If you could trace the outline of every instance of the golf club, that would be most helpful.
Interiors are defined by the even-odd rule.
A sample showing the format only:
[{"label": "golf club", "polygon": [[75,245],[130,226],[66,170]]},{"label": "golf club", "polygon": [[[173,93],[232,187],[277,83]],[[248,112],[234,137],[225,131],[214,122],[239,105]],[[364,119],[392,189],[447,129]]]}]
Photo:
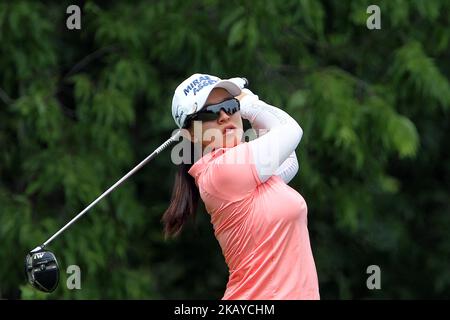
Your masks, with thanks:
[{"label": "golf club", "polygon": [[[165,149],[178,140],[182,131],[179,130],[171,137],[162,144],[148,156],[97,198],[71,220],[48,239],[44,243],[30,251],[25,258],[25,271],[28,282],[35,288],[41,291],[50,293],[56,289],[59,281],[59,268],[57,260],[53,253],[45,249],[49,243],[50,243],[63,232],[86,213],[102,199],[131,176]],[[248,86],[248,80],[245,78],[234,78],[229,80],[233,80],[240,88],[244,88]]]}]

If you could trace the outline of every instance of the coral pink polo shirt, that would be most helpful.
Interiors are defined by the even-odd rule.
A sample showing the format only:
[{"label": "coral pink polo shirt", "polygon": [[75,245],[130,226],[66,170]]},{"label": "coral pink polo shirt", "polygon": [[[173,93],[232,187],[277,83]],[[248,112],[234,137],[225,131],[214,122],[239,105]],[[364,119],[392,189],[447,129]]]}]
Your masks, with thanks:
[{"label": "coral pink polo shirt", "polygon": [[284,182],[280,177],[275,175],[262,183],[252,160],[251,143],[244,142],[232,148],[220,148],[208,153],[191,166],[189,174],[194,177],[202,199],[211,218],[215,235],[220,245],[229,269],[229,278],[223,299],[267,300],[272,299],[319,299],[318,279],[309,239],[307,224],[307,204],[299,193]]}]

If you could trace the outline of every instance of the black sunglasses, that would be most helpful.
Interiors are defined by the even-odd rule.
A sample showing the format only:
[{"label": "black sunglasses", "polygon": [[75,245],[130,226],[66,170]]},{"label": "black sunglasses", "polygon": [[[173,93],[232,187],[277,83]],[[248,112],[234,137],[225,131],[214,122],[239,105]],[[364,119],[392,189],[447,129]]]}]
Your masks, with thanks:
[{"label": "black sunglasses", "polygon": [[216,120],[219,116],[221,110],[222,110],[229,115],[233,114],[240,110],[240,105],[239,100],[235,98],[231,98],[220,103],[206,106],[204,107],[198,112],[188,116],[185,122],[184,128],[188,128],[191,125],[192,121],[211,121]]}]

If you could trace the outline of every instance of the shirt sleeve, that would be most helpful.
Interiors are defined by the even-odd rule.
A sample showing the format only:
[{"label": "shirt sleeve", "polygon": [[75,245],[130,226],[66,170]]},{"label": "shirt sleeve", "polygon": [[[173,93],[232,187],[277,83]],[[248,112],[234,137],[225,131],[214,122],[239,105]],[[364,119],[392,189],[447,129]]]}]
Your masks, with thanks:
[{"label": "shirt sleeve", "polygon": [[262,182],[259,178],[249,143],[245,142],[228,149],[224,153],[211,161],[205,169],[201,177],[201,188],[210,194],[227,201],[238,201],[251,195]]}]

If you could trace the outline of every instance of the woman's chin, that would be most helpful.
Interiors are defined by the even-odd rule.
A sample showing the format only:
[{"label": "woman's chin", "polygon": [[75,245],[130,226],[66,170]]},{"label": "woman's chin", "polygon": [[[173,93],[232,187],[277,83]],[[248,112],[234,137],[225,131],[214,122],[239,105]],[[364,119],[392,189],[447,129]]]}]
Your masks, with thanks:
[{"label": "woman's chin", "polygon": [[242,137],[236,134],[231,134],[233,135],[224,135],[224,144],[223,142],[224,147],[229,148],[235,147],[237,145],[241,143],[241,139]]},{"label": "woman's chin", "polygon": [[234,133],[230,134],[225,134],[221,137],[220,138],[208,141],[203,143],[204,149],[204,151],[207,153],[211,151],[212,150],[222,148],[231,148],[236,146],[240,144],[242,139],[242,135],[237,133]]}]

